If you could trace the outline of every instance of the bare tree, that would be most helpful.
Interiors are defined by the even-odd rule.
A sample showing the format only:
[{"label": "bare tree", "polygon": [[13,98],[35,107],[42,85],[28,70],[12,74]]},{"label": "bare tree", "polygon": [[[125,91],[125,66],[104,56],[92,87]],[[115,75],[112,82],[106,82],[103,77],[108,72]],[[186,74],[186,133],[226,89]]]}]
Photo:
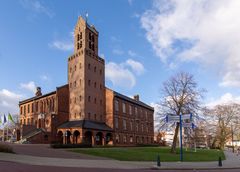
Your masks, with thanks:
[{"label": "bare tree", "polygon": [[[199,89],[197,83],[194,79],[193,75],[184,72],[180,72],[163,83],[163,87],[161,91],[162,95],[161,94],[161,99],[159,105],[161,107],[161,111],[158,115],[165,114],[163,115],[169,114],[180,115],[180,113],[184,114],[185,113],[192,113],[193,115],[197,115],[197,113],[200,109],[200,102],[203,97],[204,89]],[[171,150],[172,153],[176,153],[176,146],[178,138],[179,127],[179,123],[177,123],[175,127],[175,131],[172,145]]]},{"label": "bare tree", "polygon": [[240,106],[239,104],[231,103],[232,104],[218,105],[216,106],[212,109],[208,110],[208,116],[210,117],[208,121],[208,125],[211,125],[212,129],[211,130],[210,129],[213,140],[212,141],[212,146],[214,147],[218,147],[223,150],[226,143],[229,139],[233,139],[233,134],[237,135],[239,132],[239,126],[240,122],[239,120],[240,110]]}]

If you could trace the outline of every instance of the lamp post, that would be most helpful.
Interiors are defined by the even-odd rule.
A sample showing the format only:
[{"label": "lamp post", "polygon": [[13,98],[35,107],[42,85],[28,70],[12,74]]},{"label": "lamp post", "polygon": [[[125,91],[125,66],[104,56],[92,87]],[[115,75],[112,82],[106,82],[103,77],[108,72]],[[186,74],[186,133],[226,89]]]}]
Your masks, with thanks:
[{"label": "lamp post", "polygon": [[233,128],[233,124],[231,122],[231,132],[232,146],[232,150],[234,154],[234,144],[233,143],[234,139],[233,136],[234,138]]},{"label": "lamp post", "polygon": [[66,130],[65,135],[65,139],[66,137],[65,142],[67,145],[68,143],[68,134]]}]

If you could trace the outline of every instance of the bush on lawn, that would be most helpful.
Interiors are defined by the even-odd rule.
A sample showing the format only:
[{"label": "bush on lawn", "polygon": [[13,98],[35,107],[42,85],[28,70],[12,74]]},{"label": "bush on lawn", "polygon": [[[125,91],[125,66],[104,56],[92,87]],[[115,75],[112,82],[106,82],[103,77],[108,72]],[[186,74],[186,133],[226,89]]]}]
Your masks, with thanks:
[{"label": "bush on lawn", "polygon": [[138,144],[135,146],[140,147],[159,147],[161,145],[157,144]]},{"label": "bush on lawn", "polygon": [[14,153],[12,147],[6,144],[0,144],[0,152],[10,153]]},{"label": "bush on lawn", "polygon": [[88,148],[93,147],[89,144],[84,144],[86,143],[78,144],[64,144],[57,143],[49,145],[52,147],[50,148]]}]

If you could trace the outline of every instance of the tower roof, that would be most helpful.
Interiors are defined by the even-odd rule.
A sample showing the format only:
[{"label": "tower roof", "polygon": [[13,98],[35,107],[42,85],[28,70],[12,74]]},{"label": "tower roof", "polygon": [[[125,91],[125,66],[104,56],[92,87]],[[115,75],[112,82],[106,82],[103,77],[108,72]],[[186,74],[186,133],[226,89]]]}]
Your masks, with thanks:
[{"label": "tower roof", "polygon": [[83,25],[93,32],[98,35],[99,33],[96,29],[94,25],[89,25],[87,21],[81,16],[79,16],[77,22],[76,27],[75,27],[76,29],[79,25]]}]

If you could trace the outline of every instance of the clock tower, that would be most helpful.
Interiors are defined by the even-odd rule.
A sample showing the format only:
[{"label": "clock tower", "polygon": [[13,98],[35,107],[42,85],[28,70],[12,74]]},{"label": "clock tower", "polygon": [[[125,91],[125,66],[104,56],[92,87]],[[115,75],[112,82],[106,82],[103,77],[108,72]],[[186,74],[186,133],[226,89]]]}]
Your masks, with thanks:
[{"label": "clock tower", "polygon": [[68,80],[70,97],[69,98],[69,120],[82,120],[84,119],[102,122],[106,121],[105,120],[105,114],[104,116],[105,108],[105,64],[104,59],[98,56],[98,39],[99,33],[93,25],[89,25],[82,17],[79,17],[74,31],[74,54],[68,58]]}]

